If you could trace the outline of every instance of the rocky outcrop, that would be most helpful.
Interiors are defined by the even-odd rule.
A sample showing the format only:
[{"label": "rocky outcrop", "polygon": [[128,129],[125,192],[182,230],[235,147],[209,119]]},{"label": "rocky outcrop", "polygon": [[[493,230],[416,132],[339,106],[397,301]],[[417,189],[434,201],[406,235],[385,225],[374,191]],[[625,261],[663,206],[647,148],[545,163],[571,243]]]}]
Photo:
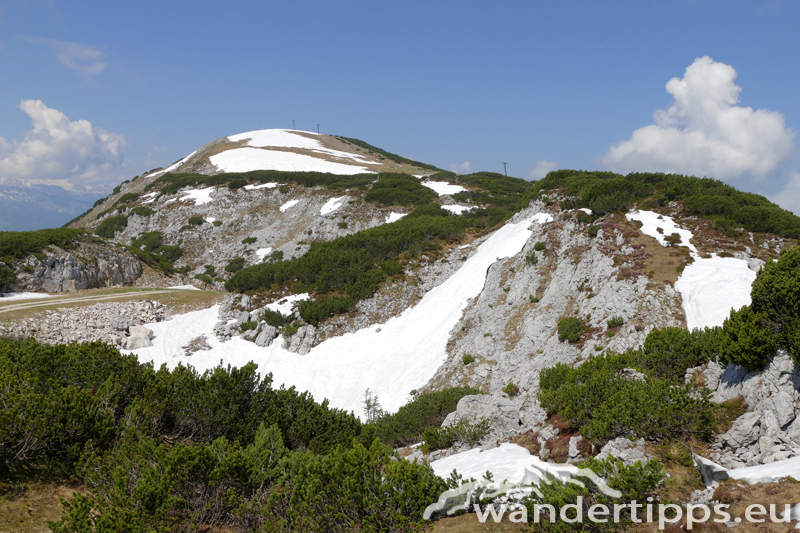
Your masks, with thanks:
[{"label": "rocky outcrop", "polygon": [[716,438],[710,458],[726,468],[735,468],[773,462],[800,455],[800,419],[798,411],[800,404],[800,372],[786,352],[781,349],[763,371],[752,372],[738,365],[723,366],[713,362],[703,367],[691,369],[687,372],[687,379],[694,379],[697,372],[701,373],[707,387],[713,391],[712,401],[719,403],[738,398],[742,399],[749,411],[738,418],[727,432]]},{"label": "rocky outcrop", "polygon": [[456,410],[448,415],[442,423],[441,427],[449,427],[463,420],[473,424],[485,420],[490,424],[491,432],[484,440],[488,442],[493,441],[519,433],[525,425],[520,412],[521,402],[516,402],[510,399],[505,394],[497,395],[479,395],[463,396],[458,402]]},{"label": "rocky outcrop", "polygon": [[52,246],[42,259],[30,254],[24,261],[15,265],[17,278],[12,286],[12,291],[61,293],[93,288],[132,285],[142,273],[142,265],[135,256],[123,248],[105,244],[85,242],[78,242],[73,249],[65,250]]},{"label": "rocky outcrop", "polygon": [[166,306],[158,302],[147,300],[143,301],[101,303],[86,307],[78,307],[40,313],[29,319],[25,319],[12,323],[0,324],[0,337],[21,338],[32,337],[39,342],[47,344],[62,344],[101,341],[124,348],[131,349],[150,346],[153,333],[149,328],[141,327],[142,324],[159,322],[170,318]]},{"label": "rocky outcrop", "polygon": [[635,441],[622,437],[607,442],[601,449],[600,453],[595,457],[599,460],[605,459],[611,457],[618,459],[627,465],[632,465],[638,462],[645,463],[652,457],[645,452],[645,443],[644,439],[639,439]]},{"label": "rocky outcrop", "polygon": [[[519,388],[522,410],[531,421],[545,422],[537,398],[539,372],[560,363],[577,364],[591,356],[606,351],[622,352],[641,345],[649,332],[656,327],[685,326],[680,296],[669,282],[656,280],[647,271],[648,249],[635,241],[643,236],[621,216],[605,217],[595,238],[588,237],[586,225],[576,221],[574,212],[558,210],[536,201],[531,207],[515,215],[514,220],[518,221],[538,213],[549,213],[555,220],[547,223],[534,222],[531,227],[532,234],[522,251],[513,257],[498,261],[489,268],[483,291],[466,309],[462,319],[452,330],[447,352],[451,355],[428,385],[431,389],[468,385],[497,395],[511,382]],[[558,340],[557,325],[559,320],[567,316],[579,317],[585,326],[581,341],[575,344]],[[612,317],[622,317],[624,325],[610,330],[607,323]],[[646,246],[661,247],[653,238]],[[464,357],[468,355],[475,361],[465,365]],[[631,373],[629,378],[637,380],[638,375]]]}]

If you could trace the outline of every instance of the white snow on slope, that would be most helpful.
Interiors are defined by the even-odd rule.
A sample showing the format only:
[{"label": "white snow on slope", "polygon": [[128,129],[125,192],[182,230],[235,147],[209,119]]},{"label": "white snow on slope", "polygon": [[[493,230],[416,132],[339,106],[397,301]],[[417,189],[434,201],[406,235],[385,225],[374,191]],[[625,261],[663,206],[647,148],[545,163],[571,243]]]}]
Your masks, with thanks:
[{"label": "white snow on slope", "polygon": [[[293,130],[277,129],[262,129],[230,136],[227,139],[233,142],[237,142],[248,140],[247,145],[260,148],[266,147],[313,149],[322,147],[318,140],[294,133]],[[318,134],[311,132],[302,132],[316,136]]]},{"label": "white snow on slope", "polygon": [[800,479],[800,456],[788,459],[777,461],[772,463],[729,470],[726,472],[730,478],[746,481],[749,484],[754,484],[762,482],[775,482],[784,477],[790,476],[796,479]]},{"label": "white snow on slope", "polygon": [[648,211],[636,211],[625,214],[628,220],[637,220],[642,222],[641,232],[655,238],[663,246],[668,246],[665,237],[677,232],[681,238],[680,245],[688,248],[694,261],[686,266],[674,287],[682,295],[682,306],[685,312],[688,329],[720,326],[729,315],[731,309],[737,310],[751,303],[750,291],[757,274],[749,268],[747,262],[741,259],[717,257],[714,253],[710,258],[701,258],[696,248],[690,241],[694,234],[689,230],[679,228],[671,217]]},{"label": "white snow on slope", "polygon": [[346,195],[338,198],[333,198],[327,201],[320,210],[320,214],[324,216],[335,211],[344,204],[345,200],[348,198]]},{"label": "white snow on slope", "polygon": [[[697,254],[697,250],[690,240],[693,236],[692,232],[688,230],[679,228],[671,217],[663,215],[650,211],[644,211],[636,210],[626,214],[627,220],[634,220],[642,222],[641,232],[656,239],[663,246],[668,246],[666,237],[675,233],[679,234],[681,238],[680,246],[685,246],[693,252]],[[658,228],[662,229],[663,233],[658,233]]]},{"label": "white snow on slope", "polygon": [[280,207],[280,211],[283,212],[287,211],[287,210],[296,205],[299,203],[299,200],[289,200]]},{"label": "white snow on slope", "polygon": [[278,183],[274,182],[271,182],[262,184],[258,185],[254,185],[254,184],[244,186],[244,189],[249,190],[256,190],[264,188],[274,188],[278,186]]},{"label": "white snow on slope", "polygon": [[142,196],[143,199],[142,204],[145,204],[153,202],[158,194],[158,192],[151,192]]},{"label": "white snow on slope", "polygon": [[737,310],[751,303],[751,289],[757,274],[749,268],[746,261],[734,258],[722,258],[712,254],[711,258],[703,259],[695,256],[695,261],[686,267],[675,285],[675,289],[681,293],[688,329],[720,326],[729,315],[731,309]]},{"label": "white snow on slope", "polygon": [[269,304],[265,307],[273,311],[277,311],[284,315],[290,314],[295,303],[309,299],[311,294],[307,293],[300,293],[302,294],[291,295],[275,302]]},{"label": "white snow on slope", "polygon": [[175,286],[167,287],[167,289],[182,290],[193,290],[197,291],[202,290],[192,285],[178,285],[180,286]]},{"label": "white snow on slope", "polygon": [[265,248],[257,249],[255,253],[258,258],[258,263],[262,262],[267,255],[271,253],[272,249],[272,247],[269,247]]},{"label": "white snow on slope", "polygon": [[205,219],[207,223],[213,224],[216,220],[216,218],[214,217],[208,217]]},{"label": "white snow on slope", "polygon": [[[331,406],[361,414],[364,391],[368,388],[378,396],[384,409],[393,412],[407,402],[409,391],[419,388],[427,382],[446,358],[446,345],[450,331],[460,318],[469,300],[480,293],[485,283],[487,269],[497,260],[517,254],[531,235],[529,219],[515,224],[509,223],[490,236],[454,275],[442,284],[428,292],[418,304],[384,323],[324,341],[302,357],[280,348],[283,342],[279,339],[265,349],[236,337],[223,344],[210,334],[217,320],[218,307],[177,316],[171,321],[148,325],[155,333],[154,346],[135,350],[140,361],[154,361],[157,366],[165,362],[171,369],[180,362],[193,365],[200,371],[216,366],[221,361],[239,367],[252,360],[256,362],[262,375],[272,372],[275,386],[286,384],[311,393],[318,402],[329,398]],[[186,357],[181,348],[190,340],[205,333],[212,349]]]},{"label": "white snow on slope", "polygon": [[436,191],[440,195],[450,195],[455,194],[459,192],[466,191],[464,187],[457,185],[453,185],[445,182],[433,181],[427,181],[421,182],[421,184]]},{"label": "white snow on slope", "polygon": [[21,300],[36,299],[47,298],[55,296],[50,294],[45,293],[23,292],[15,292],[13,293],[2,293],[3,298],[0,303],[7,301],[16,300]]},{"label": "white snow on slope", "polygon": [[474,208],[469,206],[453,205],[442,205],[441,207],[446,210],[451,212],[457,215],[459,215]]},{"label": "white snow on slope", "polygon": [[223,172],[247,172],[257,170],[273,170],[299,172],[304,171],[326,172],[339,175],[347,175],[370,172],[365,168],[358,166],[328,161],[308,155],[289,152],[260,149],[260,148],[243,147],[225,151],[210,157],[209,161]]},{"label": "white snow on slope", "polygon": [[162,170],[151,173],[146,177],[151,177],[160,174],[164,174],[170,172],[174,170],[187,161],[191,157],[196,154],[196,150],[184,158],[166,168]]},{"label": "white snow on slope", "polygon": [[538,483],[544,476],[546,471],[565,480],[577,472],[578,468],[573,465],[548,463],[531,454],[528,450],[518,445],[510,443],[503,443],[499,447],[481,452],[478,448],[459,453],[431,462],[430,465],[436,475],[444,479],[448,479],[453,468],[466,479],[473,478],[481,482],[487,470],[491,472],[495,483],[506,481],[515,485]]},{"label": "white snow on slope", "polygon": [[392,223],[397,221],[401,219],[407,215],[403,213],[399,213],[391,212],[386,218],[386,223]]},{"label": "white snow on slope", "polygon": [[259,148],[287,148],[302,149],[329,155],[342,159],[348,159],[362,164],[373,162],[362,156],[343,151],[325,148],[319,140],[304,136],[311,135],[318,138],[318,133],[283,129],[260,130],[229,136],[228,140],[235,142],[243,141],[248,139],[247,146]]},{"label": "white snow on slope", "polygon": [[208,188],[185,191],[180,199],[181,201],[188,200],[194,200],[195,205],[201,205],[212,202],[211,194],[215,189],[215,187],[208,187]]},{"label": "white snow on slope", "polygon": [[695,465],[699,468],[707,485],[713,481],[723,481],[728,478],[745,481],[749,484],[777,482],[782,478],[789,476],[796,479],[800,478],[800,456],[765,464],[738,468],[730,470],[704,457],[694,456]]},{"label": "white snow on slope", "polygon": [[553,221],[554,219],[551,214],[543,213],[539,213],[535,215],[534,216],[532,220],[537,223],[542,224],[548,223]]}]

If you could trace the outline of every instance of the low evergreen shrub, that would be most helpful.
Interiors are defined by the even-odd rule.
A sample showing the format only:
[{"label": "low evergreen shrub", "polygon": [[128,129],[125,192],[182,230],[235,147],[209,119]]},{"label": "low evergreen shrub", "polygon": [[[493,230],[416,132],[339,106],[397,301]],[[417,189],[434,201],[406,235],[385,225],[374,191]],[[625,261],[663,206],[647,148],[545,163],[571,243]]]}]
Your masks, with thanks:
[{"label": "low evergreen shrub", "polygon": [[243,268],[245,260],[241,256],[233,259],[226,265],[225,270],[228,272],[233,273],[237,272]]},{"label": "low evergreen shrub", "polygon": [[580,341],[583,324],[579,318],[575,317],[566,317],[558,321],[557,327],[558,335],[558,340],[561,342],[567,341],[571,343],[576,343]]},{"label": "low evergreen shrub", "polygon": [[131,210],[131,215],[136,215],[144,217],[148,217],[154,214],[155,212],[154,210],[146,206],[137,206]]},{"label": "low evergreen shrub", "polygon": [[108,218],[102,221],[95,230],[95,234],[106,239],[112,239],[116,234],[118,232],[122,231],[127,225],[128,221],[128,217],[124,215],[117,215]]},{"label": "low evergreen shrub", "polygon": [[429,393],[421,394],[399,409],[396,414],[391,414],[377,420],[374,424],[377,436],[386,444],[394,448],[402,447],[422,441],[424,431],[428,428],[440,426],[448,414],[456,410],[457,405],[460,399],[468,395],[483,394],[479,390],[466,387],[457,387]]}]

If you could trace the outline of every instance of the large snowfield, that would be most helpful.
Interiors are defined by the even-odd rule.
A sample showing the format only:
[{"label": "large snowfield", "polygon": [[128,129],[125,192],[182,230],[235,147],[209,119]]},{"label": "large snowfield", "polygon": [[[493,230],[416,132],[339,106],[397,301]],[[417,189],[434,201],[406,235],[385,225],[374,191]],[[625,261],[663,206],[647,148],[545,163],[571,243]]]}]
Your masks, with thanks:
[{"label": "large snowfield", "polygon": [[737,310],[751,303],[750,291],[757,274],[748,267],[748,263],[743,259],[717,257],[714,253],[708,258],[701,258],[696,247],[690,242],[693,235],[691,231],[679,227],[671,217],[648,211],[637,210],[626,214],[627,219],[642,222],[641,232],[655,238],[663,246],[667,246],[666,237],[674,233],[680,234],[681,240],[679,246],[686,247],[690,250],[693,262],[685,267],[674,287],[682,295],[682,304],[686,317],[688,329],[721,326],[732,309]]},{"label": "large snowfield", "polygon": [[[470,298],[477,296],[484,286],[487,270],[496,260],[518,254],[530,236],[532,219],[505,225],[486,240],[453,276],[426,294],[418,304],[384,323],[324,341],[303,356],[288,352],[281,347],[282,339],[278,339],[269,347],[261,348],[238,337],[221,344],[211,332],[218,319],[218,307],[176,316],[170,321],[148,325],[155,333],[154,346],[134,351],[141,362],[153,361],[159,367],[163,362],[172,369],[179,363],[190,364],[201,371],[214,367],[220,363],[241,366],[250,361],[256,362],[262,375],[272,372],[275,385],[295,386],[298,390],[309,391],[318,402],[327,398],[332,406],[361,415],[364,391],[368,388],[377,395],[384,409],[392,413],[408,401],[410,391],[419,388],[429,380],[446,358],[446,345],[451,330],[460,318]],[[191,340],[205,333],[212,350],[195,352],[192,356],[185,356],[183,348]]]},{"label": "large snowfield", "polygon": [[[224,151],[209,158],[210,162],[223,172],[247,172],[256,170],[305,171],[327,172],[333,174],[346,175],[370,172],[361,165],[372,162],[361,156],[342,151],[326,148],[315,138],[318,134],[311,132],[298,132],[291,130],[273,129],[255,131],[229,136],[228,140],[235,142],[247,141],[245,146]],[[284,151],[288,149],[306,150],[321,156],[337,158],[340,162],[330,161],[310,155]]]}]

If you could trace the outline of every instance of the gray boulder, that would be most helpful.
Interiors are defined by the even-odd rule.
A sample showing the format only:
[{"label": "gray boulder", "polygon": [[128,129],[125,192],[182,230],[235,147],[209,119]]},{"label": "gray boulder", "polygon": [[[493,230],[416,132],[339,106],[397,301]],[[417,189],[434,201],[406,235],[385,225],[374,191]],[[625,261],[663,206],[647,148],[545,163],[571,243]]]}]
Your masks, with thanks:
[{"label": "gray boulder", "polygon": [[472,423],[476,423],[483,419],[489,422],[493,433],[498,433],[502,436],[518,433],[524,425],[521,419],[520,405],[503,395],[470,395],[459,399],[456,410],[448,415],[442,423],[442,427],[448,427],[462,420]]},{"label": "gray boulder", "polygon": [[111,321],[111,326],[117,331],[128,332],[130,327],[135,326],[134,321],[130,319],[122,317],[114,317]]},{"label": "gray boulder", "polygon": [[277,336],[277,330],[274,326],[266,325],[261,330],[255,340],[255,344],[260,347],[270,346],[274,340]]},{"label": "gray boulder", "polygon": [[638,462],[645,463],[652,457],[645,452],[645,443],[644,439],[633,441],[624,437],[620,437],[612,440],[605,444],[596,458],[600,460],[612,457],[620,460],[627,465],[632,465]]},{"label": "gray boulder", "polygon": [[131,337],[136,336],[141,336],[145,337],[149,340],[154,338],[154,332],[150,329],[144,326],[130,326],[129,331]]}]

